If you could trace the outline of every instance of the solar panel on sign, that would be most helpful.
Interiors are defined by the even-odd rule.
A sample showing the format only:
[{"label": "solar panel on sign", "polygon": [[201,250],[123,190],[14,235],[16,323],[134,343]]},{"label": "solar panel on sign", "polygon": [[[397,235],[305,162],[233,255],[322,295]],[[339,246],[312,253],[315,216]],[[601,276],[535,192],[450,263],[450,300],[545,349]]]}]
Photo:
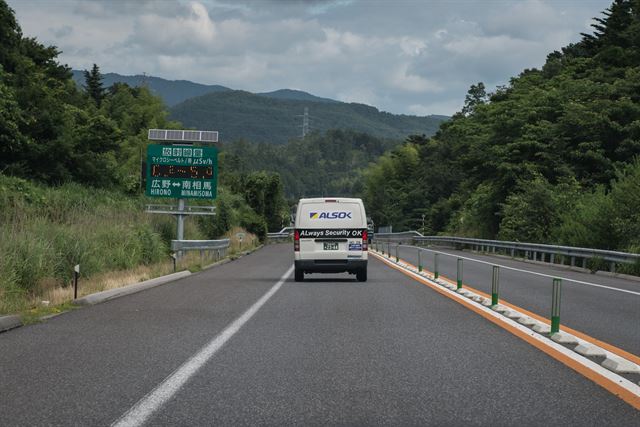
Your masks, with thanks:
[{"label": "solar panel on sign", "polygon": [[213,142],[217,142],[218,140],[218,132],[216,131],[202,131],[201,136],[201,140],[204,141]]},{"label": "solar panel on sign", "polygon": [[182,141],[183,139],[183,131],[179,130],[168,130],[167,133],[167,140]]},{"label": "solar panel on sign", "polygon": [[150,129],[148,139],[155,140],[165,140],[166,136],[166,131],[161,129]]},{"label": "solar panel on sign", "polygon": [[199,131],[184,131],[183,139],[185,140],[192,141],[200,141],[200,136],[201,132]]},{"label": "solar panel on sign", "polygon": [[179,130],[149,129],[148,136],[148,140],[172,141],[197,142],[218,142],[218,131]]}]

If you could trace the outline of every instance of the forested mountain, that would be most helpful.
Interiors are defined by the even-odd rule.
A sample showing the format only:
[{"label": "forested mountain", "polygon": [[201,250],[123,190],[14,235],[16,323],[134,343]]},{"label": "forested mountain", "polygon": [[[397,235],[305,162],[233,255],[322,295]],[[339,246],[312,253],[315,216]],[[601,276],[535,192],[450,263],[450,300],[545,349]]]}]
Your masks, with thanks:
[{"label": "forested mountain", "polygon": [[636,0],[616,0],[601,18],[595,19],[593,35],[584,35],[581,41],[549,54],[542,69],[528,69],[492,93],[486,93],[482,83],[472,86],[467,96],[465,106],[431,138],[411,137],[400,147],[383,157],[366,171],[364,196],[377,224],[393,224],[396,229],[419,228],[421,215],[426,214],[426,234],[443,232],[475,237],[563,243],[571,245],[640,251],[640,71],[640,3]]},{"label": "forested mountain", "polygon": [[339,103],[339,101],[327,98],[318,97],[303,91],[288,89],[281,89],[276,91],[261,93],[257,93],[257,95],[266,97],[270,98],[306,101],[318,102]]},{"label": "forested mountain", "polygon": [[[206,85],[184,80],[168,80],[161,78],[152,76],[140,75],[128,76],[115,73],[107,73],[103,75],[103,84],[106,88],[116,83],[124,83],[132,87],[136,87],[145,86],[150,89],[152,93],[162,98],[167,106],[172,106],[190,98],[213,92],[228,91],[232,89],[218,85]],[[74,80],[79,87],[83,87],[85,84],[84,72],[79,70],[73,70],[72,73]]]},{"label": "forested mountain", "polygon": [[304,109],[308,108],[310,119],[310,129],[322,132],[331,129],[345,129],[368,133],[379,138],[392,138],[401,139],[410,134],[418,134],[433,135],[443,120],[442,116],[431,116],[423,117],[391,114],[363,104],[290,99],[266,97],[242,91],[228,91],[208,94],[187,100],[171,108],[171,118],[182,122],[185,126],[220,131],[221,139],[226,142],[242,138],[255,142],[284,143],[301,135]]},{"label": "forested mountain", "polygon": [[255,143],[239,140],[223,145],[220,159],[221,181],[227,185],[238,181],[237,176],[256,171],[265,171],[280,174],[286,195],[294,201],[301,197],[329,195],[336,196],[350,196],[358,193],[362,190],[360,176],[363,169],[386,151],[398,145],[399,141],[383,140],[364,133],[345,130],[330,130],[325,133],[313,132],[304,139],[296,138],[285,144]]}]

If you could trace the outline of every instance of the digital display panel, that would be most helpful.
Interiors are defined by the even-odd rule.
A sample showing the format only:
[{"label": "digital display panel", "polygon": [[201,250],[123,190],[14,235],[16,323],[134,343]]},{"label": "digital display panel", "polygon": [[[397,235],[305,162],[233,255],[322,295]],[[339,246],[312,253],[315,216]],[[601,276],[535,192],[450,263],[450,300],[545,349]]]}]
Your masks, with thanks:
[{"label": "digital display panel", "polygon": [[213,166],[185,166],[157,164],[151,164],[151,176],[158,178],[173,178],[196,179],[213,179]]}]

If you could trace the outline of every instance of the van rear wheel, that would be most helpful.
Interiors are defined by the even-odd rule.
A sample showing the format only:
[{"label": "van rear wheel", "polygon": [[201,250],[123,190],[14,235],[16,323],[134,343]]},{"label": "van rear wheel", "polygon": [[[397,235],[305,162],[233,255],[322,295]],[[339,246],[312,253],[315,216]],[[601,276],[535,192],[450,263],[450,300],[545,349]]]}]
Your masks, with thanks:
[{"label": "van rear wheel", "polygon": [[362,282],[366,282],[367,280],[367,270],[368,269],[364,268],[357,271],[356,274],[357,281]]},{"label": "van rear wheel", "polygon": [[298,282],[302,282],[304,278],[304,271],[300,269],[296,268],[295,269],[295,281]]}]

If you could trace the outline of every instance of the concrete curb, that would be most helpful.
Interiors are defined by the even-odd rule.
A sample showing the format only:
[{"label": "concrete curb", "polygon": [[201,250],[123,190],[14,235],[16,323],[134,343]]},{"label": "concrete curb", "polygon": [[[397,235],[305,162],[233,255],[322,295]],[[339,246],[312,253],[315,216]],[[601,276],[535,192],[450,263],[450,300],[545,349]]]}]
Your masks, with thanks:
[{"label": "concrete curb", "polygon": [[132,294],[182,278],[191,275],[191,271],[185,270],[145,281],[127,286],[91,294],[73,301],[74,304],[79,305],[94,305],[123,296]]},{"label": "concrete curb", "polygon": [[0,316],[0,332],[6,331],[23,325],[20,316],[16,315],[9,315],[7,316]]}]

